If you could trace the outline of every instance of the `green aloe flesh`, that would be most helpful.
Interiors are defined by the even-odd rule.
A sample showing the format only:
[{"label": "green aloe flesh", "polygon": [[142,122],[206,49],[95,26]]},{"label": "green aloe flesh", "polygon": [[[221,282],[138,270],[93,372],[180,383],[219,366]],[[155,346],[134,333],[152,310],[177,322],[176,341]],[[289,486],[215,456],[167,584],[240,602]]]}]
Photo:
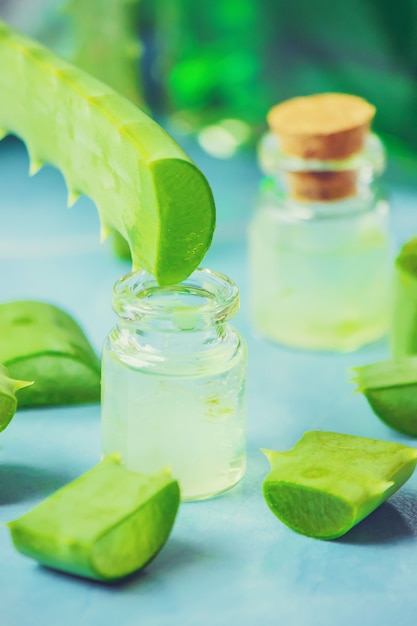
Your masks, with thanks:
[{"label": "green aloe flesh", "polygon": [[17,403],[16,392],[19,390],[32,385],[32,381],[28,381],[16,380],[10,377],[7,368],[0,364],[0,432],[6,428],[12,419],[17,409]]},{"label": "green aloe flesh", "polygon": [[382,421],[395,430],[412,437],[417,437],[417,356],[375,363],[353,369],[356,375],[353,380],[357,385],[357,391],[363,393],[375,413]]},{"label": "green aloe flesh", "polygon": [[215,207],[212,193],[206,178],[188,156],[160,126],[131,102],[80,69],[64,61],[37,43],[18,34],[4,23],[0,24],[0,137],[12,133],[25,140],[31,161],[31,173],[35,172],[45,163],[51,163],[62,171],[68,187],[70,205],[81,193],[90,196],[95,203],[100,217],[103,237],[116,230],[130,246],[134,268],[142,267],[153,274],[161,285],[174,284],[186,278],[200,263],[211,243],[215,225]]},{"label": "green aloe flesh", "polygon": [[79,325],[66,313],[60,309],[47,303],[32,301],[14,301],[0,304],[0,325],[1,331],[0,354],[0,362],[5,365],[11,377],[16,379],[34,381],[33,385],[19,392],[19,407],[46,405],[61,405],[100,402],[100,380],[101,370],[100,361]]},{"label": "green aloe flesh", "polygon": [[263,450],[271,464],[271,470],[263,484],[264,497],[271,511],[288,527],[302,534],[319,539],[333,539],[343,535],[373,511],[407,481],[414,471],[417,460],[417,450],[407,446],[371,439],[322,431],[308,431],[291,450],[284,452]]},{"label": "green aloe flesh", "polygon": [[395,262],[394,285],[394,296],[392,320],[390,336],[391,352],[394,358],[417,354],[417,238],[414,238],[403,246]]},{"label": "green aloe flesh", "polygon": [[129,471],[114,458],[108,457],[90,471],[55,493],[22,517],[8,524],[13,542],[18,551],[46,566],[84,577],[105,581],[119,579],[139,570],[155,557],[167,540],[174,523],[180,500],[178,483],[165,472],[150,476]]}]

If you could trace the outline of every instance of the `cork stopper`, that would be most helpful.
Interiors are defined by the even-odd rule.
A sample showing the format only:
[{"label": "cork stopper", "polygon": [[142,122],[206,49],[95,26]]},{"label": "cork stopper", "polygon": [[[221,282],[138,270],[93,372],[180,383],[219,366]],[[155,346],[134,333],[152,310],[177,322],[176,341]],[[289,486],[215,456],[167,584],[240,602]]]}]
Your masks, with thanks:
[{"label": "cork stopper", "polygon": [[359,97],[353,95],[334,93],[325,93],[304,97],[294,98],[283,102],[275,106],[269,111],[267,119],[272,131],[280,137],[283,152],[306,159],[331,160],[344,159],[362,150],[365,137],[369,129],[370,123],[375,114],[375,107]]},{"label": "cork stopper", "polygon": [[[325,93],[290,99],[275,106],[270,110],[267,117],[270,128],[279,138],[282,152],[305,160],[340,161],[348,158],[362,150],[376,108],[361,98],[353,95],[334,93]],[[296,198],[310,200],[339,199],[356,194],[356,171],[339,169],[323,173],[312,168],[304,172],[293,172],[288,177],[290,192]]]}]

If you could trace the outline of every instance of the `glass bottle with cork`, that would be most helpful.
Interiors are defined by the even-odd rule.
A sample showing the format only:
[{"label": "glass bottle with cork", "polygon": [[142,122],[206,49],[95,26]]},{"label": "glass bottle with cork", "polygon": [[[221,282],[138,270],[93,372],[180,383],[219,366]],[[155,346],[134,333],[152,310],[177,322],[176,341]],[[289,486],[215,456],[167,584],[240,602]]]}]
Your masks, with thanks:
[{"label": "glass bottle with cork", "polygon": [[260,165],[266,176],[262,182],[258,204],[249,229],[251,305],[254,322],[264,336],[286,345],[306,349],[346,351],[353,350],[382,336],[387,330],[389,318],[390,274],[391,259],[388,229],[388,203],[378,180],[385,167],[384,149],[378,137],[369,130],[376,108],[359,97],[347,94],[325,93],[288,100],[272,108],[268,115],[270,130],[261,140],[259,148]]}]

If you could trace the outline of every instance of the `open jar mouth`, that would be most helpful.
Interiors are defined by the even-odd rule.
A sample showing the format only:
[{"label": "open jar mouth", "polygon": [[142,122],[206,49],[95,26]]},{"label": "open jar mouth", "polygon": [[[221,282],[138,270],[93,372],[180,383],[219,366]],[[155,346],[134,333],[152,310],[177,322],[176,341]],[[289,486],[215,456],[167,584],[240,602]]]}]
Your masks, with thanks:
[{"label": "open jar mouth", "polygon": [[128,320],[139,320],[153,322],[159,320],[168,330],[171,322],[176,330],[191,330],[208,323],[226,322],[235,315],[239,307],[239,290],[235,283],[226,276],[208,269],[198,268],[189,277],[180,283],[169,286],[160,286],[153,275],[144,270],[135,271],[123,277],[115,284],[113,292],[113,307],[116,313],[121,317]]}]

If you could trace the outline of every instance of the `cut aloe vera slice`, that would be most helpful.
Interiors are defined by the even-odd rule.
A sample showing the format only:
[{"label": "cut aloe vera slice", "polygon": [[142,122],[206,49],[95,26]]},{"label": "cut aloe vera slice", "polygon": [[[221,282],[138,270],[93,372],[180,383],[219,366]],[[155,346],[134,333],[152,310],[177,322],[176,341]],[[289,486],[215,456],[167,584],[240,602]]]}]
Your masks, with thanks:
[{"label": "cut aloe vera slice", "polygon": [[390,337],[391,352],[394,358],[417,354],[417,238],[414,238],[403,246],[395,262],[394,283],[394,293],[393,310]]},{"label": "cut aloe vera slice", "polygon": [[1,363],[0,366],[0,432],[4,430],[10,422],[16,412],[17,404],[16,393],[17,391],[33,384],[32,381],[27,381],[17,380],[10,378],[8,371]]},{"label": "cut aloe vera slice", "polygon": [[374,510],[408,480],[415,468],[417,460],[417,450],[403,445],[371,439],[322,431],[310,431],[305,433],[295,446],[287,452],[264,451],[271,464],[271,470],[263,484],[263,493],[270,510],[288,527],[302,534],[321,539],[332,539],[342,536]]},{"label": "cut aloe vera slice", "polygon": [[0,362],[5,365],[11,378],[34,381],[33,385],[19,392],[19,406],[54,405],[77,404],[100,401],[100,362],[79,325],[65,312],[50,304],[32,301],[14,301],[0,305],[0,327],[1,331],[0,354]]},{"label": "cut aloe vera slice", "polygon": [[26,142],[31,161],[31,172],[35,173],[44,163],[51,163],[61,170],[67,182],[70,205],[82,194],[90,196],[95,203],[100,217],[103,237],[117,230],[129,243],[134,268],[142,267],[153,274],[161,285],[174,284],[186,278],[200,263],[211,243],[215,222],[215,207],[212,193],[206,178],[188,156],[160,126],[132,103],[86,73],[57,57],[44,47],[18,34],[5,24],[0,22],[0,138],[11,131]]},{"label": "cut aloe vera slice", "polygon": [[360,367],[352,368],[356,375],[352,380],[358,384],[356,390],[364,394],[375,414],[387,425],[400,432],[413,437],[417,437],[417,356],[375,363]]},{"label": "cut aloe vera slice", "polygon": [[21,518],[9,523],[13,543],[21,553],[47,566],[73,574],[89,578],[108,581],[121,578],[142,568],[157,554],[167,540],[173,526],[180,500],[178,483],[166,472],[150,476],[130,471],[118,463],[116,459],[108,457],[90,471],[58,491]]}]

